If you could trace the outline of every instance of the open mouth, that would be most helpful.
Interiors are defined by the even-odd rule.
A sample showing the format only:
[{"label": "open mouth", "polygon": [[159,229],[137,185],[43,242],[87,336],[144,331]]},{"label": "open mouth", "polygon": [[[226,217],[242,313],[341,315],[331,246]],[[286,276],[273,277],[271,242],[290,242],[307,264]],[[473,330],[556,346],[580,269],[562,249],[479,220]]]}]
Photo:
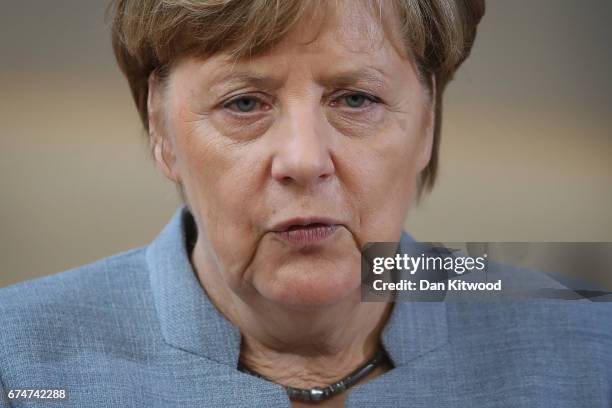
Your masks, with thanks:
[{"label": "open mouth", "polygon": [[280,231],[275,231],[275,234],[284,241],[293,245],[300,246],[306,246],[319,243],[327,239],[333,235],[339,226],[338,224],[316,223],[310,223],[303,225],[291,225]]}]

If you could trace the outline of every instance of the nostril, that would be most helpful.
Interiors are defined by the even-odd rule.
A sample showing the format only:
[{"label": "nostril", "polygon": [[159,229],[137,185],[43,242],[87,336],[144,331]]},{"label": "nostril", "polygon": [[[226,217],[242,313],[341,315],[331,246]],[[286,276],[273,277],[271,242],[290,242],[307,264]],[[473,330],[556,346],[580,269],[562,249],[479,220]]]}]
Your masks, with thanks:
[{"label": "nostril", "polygon": [[284,176],[281,180],[282,183],[285,184],[290,184],[295,180],[292,177],[288,176]]},{"label": "nostril", "polygon": [[334,168],[333,163],[326,161],[319,157],[304,153],[291,155],[285,152],[283,154],[279,154],[273,158],[270,171],[273,178],[277,181],[284,185],[297,184],[304,186],[319,182],[327,181],[334,173]]}]

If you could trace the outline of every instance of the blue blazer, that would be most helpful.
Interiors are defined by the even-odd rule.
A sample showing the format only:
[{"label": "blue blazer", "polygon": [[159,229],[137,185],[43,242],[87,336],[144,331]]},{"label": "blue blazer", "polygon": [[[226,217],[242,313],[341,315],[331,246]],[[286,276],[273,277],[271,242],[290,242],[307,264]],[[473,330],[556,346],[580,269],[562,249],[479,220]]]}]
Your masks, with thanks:
[{"label": "blue blazer", "polygon": [[[282,387],[237,371],[240,346],[240,331],[217,312],[199,285],[188,259],[186,236],[194,227],[190,213],[182,206],[153,243],[60,274],[0,289],[0,381],[6,392],[0,392],[0,407],[56,406],[97,407],[287,407],[291,405]],[[579,302],[550,300],[495,303],[397,302],[381,338],[394,366],[388,373],[348,390],[346,407],[492,407],[612,407],[612,309],[609,302]],[[59,404],[50,401],[6,398],[9,389],[67,389],[68,399]]]}]

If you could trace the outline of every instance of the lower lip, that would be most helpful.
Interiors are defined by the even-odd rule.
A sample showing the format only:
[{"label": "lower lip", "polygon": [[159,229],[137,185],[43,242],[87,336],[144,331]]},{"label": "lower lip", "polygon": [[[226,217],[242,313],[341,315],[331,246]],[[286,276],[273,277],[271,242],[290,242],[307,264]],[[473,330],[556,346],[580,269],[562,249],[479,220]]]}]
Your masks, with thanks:
[{"label": "lower lip", "polygon": [[338,228],[338,225],[317,225],[315,226],[306,226],[280,232],[275,232],[276,236],[293,245],[300,246],[307,246],[316,244],[321,242],[332,236]]}]

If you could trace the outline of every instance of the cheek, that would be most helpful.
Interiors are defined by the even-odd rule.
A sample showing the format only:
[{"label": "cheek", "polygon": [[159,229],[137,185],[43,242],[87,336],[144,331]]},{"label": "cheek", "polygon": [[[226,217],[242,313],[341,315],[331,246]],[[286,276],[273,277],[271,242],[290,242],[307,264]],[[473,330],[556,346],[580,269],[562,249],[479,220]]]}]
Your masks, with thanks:
[{"label": "cheek", "polygon": [[[351,169],[351,176],[347,182],[347,188],[354,193],[359,219],[360,239],[362,243],[379,241],[398,241],[405,216],[412,199],[418,173],[418,165],[417,161],[420,142],[424,136],[420,121],[410,117],[392,120],[373,137],[361,140],[350,140],[346,143],[359,144],[358,148],[352,148],[353,154],[346,166]],[[347,145],[346,150],[350,150]]]},{"label": "cheek", "polygon": [[260,232],[254,223],[260,216],[262,202],[258,198],[258,189],[261,184],[263,166],[254,159],[260,156],[251,145],[240,145],[228,142],[228,138],[223,138],[213,127],[203,121],[185,120],[175,121],[177,162],[188,201],[198,223],[203,244],[224,270],[229,279],[239,279],[242,271],[255,250]]}]

